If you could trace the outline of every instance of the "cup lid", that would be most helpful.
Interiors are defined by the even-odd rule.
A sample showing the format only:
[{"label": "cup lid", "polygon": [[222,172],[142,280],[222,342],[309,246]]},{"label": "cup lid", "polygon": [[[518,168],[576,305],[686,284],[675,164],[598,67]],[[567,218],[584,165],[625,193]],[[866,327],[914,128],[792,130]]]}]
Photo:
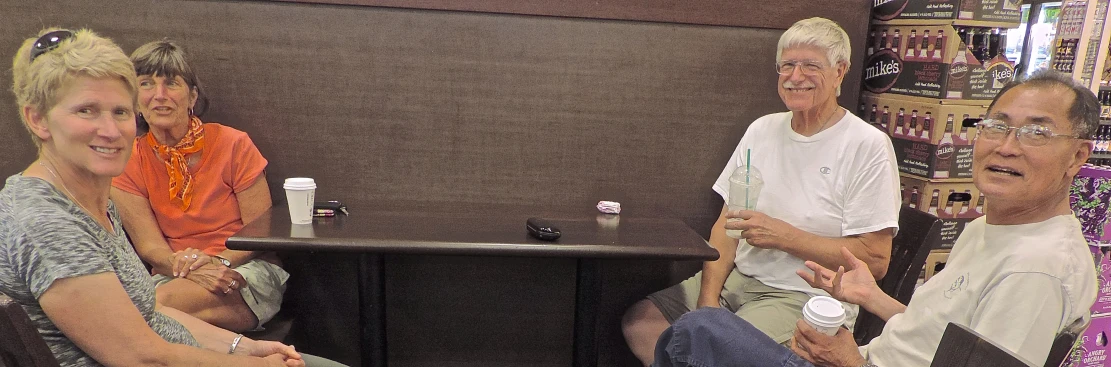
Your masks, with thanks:
[{"label": "cup lid", "polygon": [[297,177],[292,178],[287,178],[284,183],[284,188],[289,189],[309,189],[316,188],[315,180],[311,178]]},{"label": "cup lid", "polygon": [[823,296],[816,296],[811,298],[804,307],[803,311],[804,315],[815,322],[825,324],[828,326],[839,326],[845,321],[845,311],[841,302],[831,297]]}]

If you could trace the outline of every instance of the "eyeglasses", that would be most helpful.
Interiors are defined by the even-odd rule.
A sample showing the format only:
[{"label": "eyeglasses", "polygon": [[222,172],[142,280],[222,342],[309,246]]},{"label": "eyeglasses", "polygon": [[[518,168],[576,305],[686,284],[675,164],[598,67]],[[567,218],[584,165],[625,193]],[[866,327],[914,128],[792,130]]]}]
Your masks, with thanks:
[{"label": "eyeglasses", "polygon": [[39,56],[48,52],[58,47],[60,43],[74,36],[73,32],[69,30],[56,30],[48,33],[39,38],[32,46],[30,53],[30,57],[32,62]]},{"label": "eyeglasses", "polygon": [[797,67],[804,76],[811,76],[819,74],[825,67],[820,63],[816,61],[804,60],[799,61],[793,60],[787,60],[776,63],[776,70],[779,75],[791,75]]},{"label": "eyeglasses", "polygon": [[1014,129],[1017,141],[1021,144],[1028,146],[1041,146],[1047,144],[1052,138],[1061,138],[1084,139],[1078,136],[1053,133],[1047,126],[1032,124],[1019,127],[1014,127],[1008,126],[1001,120],[987,118],[974,124],[979,129],[978,138],[982,138],[993,141],[998,141],[1003,140]]}]

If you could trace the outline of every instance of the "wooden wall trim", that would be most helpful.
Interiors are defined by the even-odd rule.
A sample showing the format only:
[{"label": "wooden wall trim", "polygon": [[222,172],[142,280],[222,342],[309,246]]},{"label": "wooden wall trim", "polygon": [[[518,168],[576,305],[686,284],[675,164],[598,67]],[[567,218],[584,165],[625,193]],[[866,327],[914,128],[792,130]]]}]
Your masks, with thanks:
[{"label": "wooden wall trim", "polygon": [[[673,23],[779,29],[786,29],[797,20],[815,16],[820,16],[832,19],[855,19],[862,11],[866,14],[870,11],[869,2],[858,0],[826,0],[819,6],[810,0],[755,1],[715,0],[684,1],[680,0],[563,0],[558,1],[542,0],[263,0],[269,1],[324,4],[481,12],[600,19],[661,22]],[[853,25],[841,25],[849,29]]]}]

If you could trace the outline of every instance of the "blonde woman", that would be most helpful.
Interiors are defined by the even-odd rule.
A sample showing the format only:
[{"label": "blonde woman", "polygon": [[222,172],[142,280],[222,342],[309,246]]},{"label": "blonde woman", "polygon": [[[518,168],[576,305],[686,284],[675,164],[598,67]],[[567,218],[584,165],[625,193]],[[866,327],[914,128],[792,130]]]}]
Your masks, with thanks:
[{"label": "blonde woman", "polygon": [[156,304],[154,284],[125,236],[118,211],[108,197],[112,178],[120,174],[129,160],[136,131],[135,115],[137,90],[136,75],[130,59],[111,41],[86,30],[47,29],[23,42],[13,61],[13,88],[22,121],[38,148],[38,156],[22,173],[8,177],[0,194],[0,291],[21,304],[62,366],[128,366],[151,365],[190,366],[304,366],[304,362],[294,348],[276,342],[256,341],[210,325],[183,312]]}]

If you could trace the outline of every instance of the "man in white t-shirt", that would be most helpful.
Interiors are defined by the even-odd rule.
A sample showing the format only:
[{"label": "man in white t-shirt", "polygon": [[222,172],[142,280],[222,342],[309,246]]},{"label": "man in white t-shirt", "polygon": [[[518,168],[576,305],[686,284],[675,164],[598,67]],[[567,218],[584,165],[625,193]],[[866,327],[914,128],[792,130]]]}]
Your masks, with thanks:
[{"label": "man in white t-shirt", "polygon": [[[764,180],[754,210],[729,213],[724,205],[708,242],[720,252],[719,260],[705,263],[701,272],[677,285],[652,294],[629,309],[623,320],[623,331],[631,350],[645,365],[651,364],[657,339],[668,326],[685,313],[700,307],[721,307],[744,318],[780,344],[790,340],[804,303],[812,296],[827,293],[811,287],[794,273],[808,259],[832,268],[846,264],[838,251],[844,247],[869,264],[878,279],[885,274],[891,251],[891,239],[898,225],[899,198],[897,168],[893,149],[887,135],[839,106],[836,99],[849,64],[850,46],[848,37],[838,24],[820,17],[795,22],[780,38],[777,51],[778,93],[790,111],[757,118],[749,127],[712,189],[729,202],[729,177],[738,169],[756,169]],[[740,241],[725,235],[726,223],[731,217],[745,220],[730,229],[743,230]],[[848,305],[855,320],[856,307]]]},{"label": "man in white t-shirt", "polygon": [[1038,365],[1044,365],[1054,337],[1069,326],[1086,324],[1096,296],[1096,273],[1079,223],[1069,207],[1069,188],[1074,176],[1090,155],[1101,109],[1093,93],[1061,73],[1043,70],[1034,73],[1029,79],[1003,88],[980,123],[973,154],[974,185],[989,198],[985,216],[970,222],[957,240],[944,270],[918,289],[906,307],[879,289],[866,264],[844,248],[841,255],[849,265],[834,272],[810,260],[798,273],[808,284],[825,290],[841,301],[855,303],[888,322],[882,333],[867,345],[857,348],[851,332],[841,328],[835,336],[826,336],[800,320],[789,349],[766,337],[747,322],[729,313],[707,309],[691,312],[676,322],[659,340],[656,361],[658,366],[754,366],[929,367],[948,322],[968,327],[1001,346]]}]

